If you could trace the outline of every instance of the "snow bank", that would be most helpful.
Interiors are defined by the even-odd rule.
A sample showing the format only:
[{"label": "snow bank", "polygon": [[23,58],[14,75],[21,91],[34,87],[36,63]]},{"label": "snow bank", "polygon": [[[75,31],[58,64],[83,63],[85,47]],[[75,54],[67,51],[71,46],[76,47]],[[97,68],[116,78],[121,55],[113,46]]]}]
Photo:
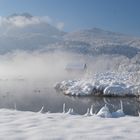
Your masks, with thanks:
[{"label": "snow bank", "polygon": [[[114,114],[110,112],[106,105],[95,115],[73,115],[72,110],[71,108],[68,112],[58,113],[47,113],[43,114],[40,112],[34,113],[36,112],[30,112],[20,111],[14,110],[0,109],[0,139],[11,140],[24,139],[43,140],[47,140],[70,139],[68,140],[74,139],[78,140],[85,139],[95,139],[93,140],[100,139],[132,139],[139,140],[140,134],[140,127],[138,127],[140,124],[139,117],[129,117],[131,116],[120,117],[119,113],[123,116],[124,116],[121,111],[114,112]],[[115,116],[119,115],[119,118],[112,118],[113,114]],[[91,113],[90,111],[87,113]],[[105,117],[110,117],[108,118]]]},{"label": "snow bank", "polygon": [[108,72],[106,73],[102,73],[94,75],[92,78],[87,78],[79,80],[71,80],[63,81],[59,83],[56,84],[55,89],[62,91],[63,93],[67,95],[78,96],[94,95],[107,96],[139,96],[140,94],[140,86],[138,81],[136,81],[136,77],[137,78],[135,73],[120,73]]}]

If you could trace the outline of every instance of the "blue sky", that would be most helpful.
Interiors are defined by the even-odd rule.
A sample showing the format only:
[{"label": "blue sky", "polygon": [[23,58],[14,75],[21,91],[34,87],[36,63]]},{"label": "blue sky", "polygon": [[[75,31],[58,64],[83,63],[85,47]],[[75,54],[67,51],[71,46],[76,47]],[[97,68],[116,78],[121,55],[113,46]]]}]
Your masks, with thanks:
[{"label": "blue sky", "polygon": [[54,21],[59,22],[57,21],[64,22],[65,25],[64,30],[69,31],[71,31],[86,28],[91,28],[96,27],[111,31],[120,32],[127,34],[131,34],[133,35],[140,36],[140,0],[0,0],[0,14],[1,16],[5,16],[9,15],[13,13],[18,13],[27,12],[33,15],[42,16],[48,16]]}]

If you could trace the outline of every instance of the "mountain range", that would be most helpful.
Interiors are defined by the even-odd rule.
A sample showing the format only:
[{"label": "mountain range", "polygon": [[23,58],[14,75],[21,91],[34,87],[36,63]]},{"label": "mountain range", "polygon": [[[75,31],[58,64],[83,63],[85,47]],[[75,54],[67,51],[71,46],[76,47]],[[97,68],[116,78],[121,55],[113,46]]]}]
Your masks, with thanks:
[{"label": "mountain range", "polygon": [[96,55],[105,54],[110,55],[122,55],[131,58],[138,54],[140,51],[140,38],[115,32],[107,31],[97,28],[79,30],[74,32],[65,32],[56,28],[56,27],[49,24],[45,19],[38,17],[33,16],[27,13],[22,13],[24,14],[13,14],[10,16],[1,18],[0,21],[0,53],[3,54],[17,50],[32,51],[43,51],[41,52],[50,51],[55,51],[55,50],[72,52],[85,54]]}]

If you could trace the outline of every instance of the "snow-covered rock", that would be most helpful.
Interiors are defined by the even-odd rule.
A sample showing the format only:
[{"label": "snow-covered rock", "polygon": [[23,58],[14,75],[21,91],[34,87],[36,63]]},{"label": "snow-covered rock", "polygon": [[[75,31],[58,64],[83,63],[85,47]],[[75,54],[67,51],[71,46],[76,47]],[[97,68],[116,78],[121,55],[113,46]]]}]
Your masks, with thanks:
[{"label": "snow-covered rock", "polygon": [[113,84],[115,85],[110,85],[105,88],[103,92],[105,92],[102,94],[107,95],[118,96],[122,96],[126,94],[126,93],[129,94],[130,92],[130,90],[125,86],[124,85],[124,84],[117,85]]}]

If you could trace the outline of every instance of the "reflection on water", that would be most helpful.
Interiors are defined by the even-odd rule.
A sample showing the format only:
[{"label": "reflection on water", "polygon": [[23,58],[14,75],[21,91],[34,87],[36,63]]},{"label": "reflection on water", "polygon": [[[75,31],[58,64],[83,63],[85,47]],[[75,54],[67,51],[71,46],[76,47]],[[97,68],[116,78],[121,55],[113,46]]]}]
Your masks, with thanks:
[{"label": "reflection on water", "polygon": [[52,84],[49,84],[45,81],[40,82],[40,81],[33,82],[29,81],[18,81],[14,80],[16,81],[0,81],[0,108],[12,108],[12,109],[16,107],[18,110],[27,111],[35,111],[35,112],[40,110],[43,105],[44,107],[44,112],[48,111],[53,112],[62,112],[62,107],[65,102],[66,106],[66,109],[73,108],[76,113],[83,114],[87,111],[87,108],[90,108],[92,104],[94,113],[98,112],[100,108],[106,104],[107,104],[110,110],[111,111],[115,111],[120,108],[120,101],[124,102],[123,103],[124,113],[128,115],[138,115],[138,111],[140,110],[140,103],[138,98],[122,98],[116,97],[118,98],[108,97],[91,97],[93,96],[87,97],[72,97],[66,96],[61,93],[55,91]]}]

